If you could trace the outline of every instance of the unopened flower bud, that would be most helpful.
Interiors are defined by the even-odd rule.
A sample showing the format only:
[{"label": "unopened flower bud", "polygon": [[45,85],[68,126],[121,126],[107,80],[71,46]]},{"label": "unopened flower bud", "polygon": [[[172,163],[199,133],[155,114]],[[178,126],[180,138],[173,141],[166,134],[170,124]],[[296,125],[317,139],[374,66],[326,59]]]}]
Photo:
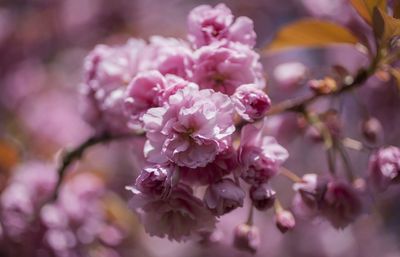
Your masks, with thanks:
[{"label": "unopened flower bud", "polygon": [[234,235],[234,246],[238,249],[251,252],[253,254],[256,252],[259,247],[260,243],[260,239],[259,230],[258,228],[252,225],[246,224],[240,224],[235,228]]},{"label": "unopened flower bud", "polygon": [[229,212],[238,207],[243,205],[243,201],[245,196],[245,192],[230,179],[222,179],[222,180],[212,184],[208,187],[204,197],[204,201],[206,205],[211,211],[215,215],[219,216]]},{"label": "unopened flower bud", "polygon": [[276,193],[267,183],[263,183],[263,184],[256,186],[252,186],[250,190],[250,197],[252,201],[254,207],[258,209],[259,210],[264,210],[268,209],[273,206],[276,197]]},{"label": "unopened flower bud", "polygon": [[335,80],[333,78],[329,77],[325,77],[323,80],[319,80],[313,79],[308,82],[309,87],[316,93],[319,94],[328,94],[335,91],[337,88],[337,84]]},{"label": "unopened flower bud", "polygon": [[302,178],[301,182],[298,182],[293,185],[293,189],[298,192],[302,200],[307,207],[311,209],[316,209],[320,207],[322,201],[327,188],[327,185],[329,181],[329,178],[324,176],[319,176],[316,174],[305,174]]},{"label": "unopened flower bud", "polygon": [[276,212],[275,217],[275,222],[278,229],[283,233],[284,233],[290,229],[294,228],[295,224],[295,219],[293,215],[290,211],[284,210],[280,210]]},{"label": "unopened flower bud", "polygon": [[148,166],[142,169],[141,173],[136,180],[135,187],[140,191],[146,194],[154,196],[163,198],[169,195],[172,189],[177,183],[179,179],[179,174],[178,170],[174,165],[170,164],[157,164]]},{"label": "unopened flower bud", "polygon": [[376,143],[382,140],[383,138],[383,128],[379,120],[373,117],[370,117],[362,123],[362,133],[365,139],[369,141],[371,143]]},{"label": "unopened flower bud", "polygon": [[267,112],[271,106],[271,102],[268,96],[260,89],[256,85],[252,84],[246,84],[237,88],[235,92],[231,98],[234,103],[236,111],[241,117],[247,121],[251,122],[264,116]]}]

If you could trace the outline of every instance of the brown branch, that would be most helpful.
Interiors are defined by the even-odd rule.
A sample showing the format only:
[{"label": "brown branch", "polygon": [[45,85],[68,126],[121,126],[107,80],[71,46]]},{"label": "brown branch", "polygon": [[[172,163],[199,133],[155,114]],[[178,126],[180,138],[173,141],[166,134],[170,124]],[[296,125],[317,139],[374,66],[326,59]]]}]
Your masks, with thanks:
[{"label": "brown branch", "polygon": [[94,136],[89,138],[84,142],[80,145],[74,149],[65,153],[62,159],[61,166],[57,169],[58,179],[52,196],[49,201],[55,201],[58,197],[58,193],[67,169],[74,161],[81,159],[82,156],[86,149],[90,148],[90,147],[100,143],[106,143],[115,140],[124,139],[133,137],[138,136],[143,136],[144,134],[143,132],[139,132],[135,134],[116,135],[118,136],[105,134],[98,136]]},{"label": "brown branch", "polygon": [[[385,58],[381,58],[381,52],[379,51],[376,57],[367,69],[361,69],[354,78],[351,82],[344,83],[337,90],[327,94],[313,94],[307,97],[300,99],[289,99],[281,102],[271,107],[270,111],[265,116],[271,116],[279,114],[285,112],[292,112],[303,113],[308,105],[319,99],[323,97],[334,96],[338,96],[350,91],[351,90],[361,86],[374,74],[381,64],[389,64],[399,59],[400,55],[400,51],[397,52]],[[243,120],[236,125],[237,130],[240,131],[242,127],[249,123],[249,122]],[[264,119],[264,117],[258,119],[251,123],[255,123]]]}]

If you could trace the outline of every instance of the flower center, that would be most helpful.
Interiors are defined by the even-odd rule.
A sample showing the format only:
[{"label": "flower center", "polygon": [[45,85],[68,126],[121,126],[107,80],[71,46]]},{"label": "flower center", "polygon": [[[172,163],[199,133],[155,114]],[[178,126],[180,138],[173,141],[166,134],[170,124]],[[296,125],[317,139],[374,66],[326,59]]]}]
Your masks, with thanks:
[{"label": "flower center", "polygon": [[217,73],[211,78],[218,84],[222,84],[227,77],[226,75],[218,73]]}]

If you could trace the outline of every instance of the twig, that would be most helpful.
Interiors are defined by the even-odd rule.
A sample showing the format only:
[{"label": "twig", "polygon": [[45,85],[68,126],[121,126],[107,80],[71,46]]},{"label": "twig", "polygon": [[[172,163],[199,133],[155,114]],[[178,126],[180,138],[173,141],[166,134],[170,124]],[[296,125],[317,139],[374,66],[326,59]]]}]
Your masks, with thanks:
[{"label": "twig", "polygon": [[252,224],[253,226],[253,218],[254,208],[252,203],[249,210],[248,218],[246,223],[251,226]]},{"label": "twig", "polygon": [[307,122],[318,130],[322,137],[324,142],[324,147],[326,154],[329,170],[331,174],[335,174],[335,159],[333,149],[332,150],[333,140],[329,130],[328,129],[319,119],[317,115],[313,115],[308,112],[304,110],[303,114]]},{"label": "twig", "polygon": [[352,182],[354,181],[354,176],[352,170],[350,159],[347,153],[343,147],[340,141],[335,140],[334,143],[336,149],[338,149],[338,151],[343,161],[343,163],[345,167],[346,173],[349,181]]},{"label": "twig", "polygon": [[94,136],[89,138],[79,146],[72,150],[67,152],[63,157],[61,166],[57,169],[58,179],[52,196],[49,201],[55,201],[58,197],[58,193],[67,169],[73,162],[80,159],[86,149],[97,144],[109,142],[114,140],[130,138],[136,136],[140,136],[144,133],[140,132],[135,134],[129,134],[113,136],[108,134],[104,134],[99,136]]},{"label": "twig", "polygon": [[281,166],[280,173],[288,178],[295,183],[301,182],[302,180],[301,178],[291,171],[286,168],[282,167]]},{"label": "twig", "polygon": [[[381,59],[381,54],[379,50],[377,56],[367,69],[361,69],[357,74],[352,81],[344,82],[339,89],[328,94],[313,94],[304,98],[300,99],[289,99],[281,102],[271,107],[270,111],[265,116],[271,116],[279,114],[283,112],[295,112],[300,113],[304,111],[308,105],[319,99],[323,97],[334,96],[338,96],[342,94],[346,93],[351,90],[361,86],[374,74],[381,64],[389,64],[399,59],[400,57],[400,50],[391,55]],[[242,121],[236,125],[238,131],[240,131],[242,127],[250,122]],[[265,117],[262,117],[251,123],[254,123],[262,120]]]}]

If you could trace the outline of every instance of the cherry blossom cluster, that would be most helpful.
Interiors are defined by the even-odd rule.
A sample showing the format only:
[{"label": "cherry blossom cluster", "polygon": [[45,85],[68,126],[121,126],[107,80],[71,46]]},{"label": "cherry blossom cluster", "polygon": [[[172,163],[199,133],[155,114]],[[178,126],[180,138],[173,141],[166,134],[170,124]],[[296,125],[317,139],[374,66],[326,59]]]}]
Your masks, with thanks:
[{"label": "cherry blossom cluster", "polygon": [[[235,18],[223,3],[213,7],[204,4],[192,10],[187,17],[188,40],[155,36],[146,41],[132,38],[126,44],[119,46],[98,45],[86,58],[84,66],[85,80],[81,88],[85,101],[83,112],[85,119],[95,128],[98,135],[125,135],[141,133],[147,138],[142,151],[146,164],[134,184],[126,187],[133,195],[129,206],[136,210],[147,232],[151,235],[179,241],[210,233],[221,216],[243,205],[247,194],[253,207],[261,211],[274,207],[276,226],[283,232],[296,226],[293,214],[281,206],[269,181],[281,172],[281,166],[289,156],[288,151],[279,144],[274,137],[263,135],[266,115],[271,105],[270,99],[264,91],[266,84],[259,55],[254,50],[256,39],[252,21],[246,17]],[[335,228],[344,228],[365,211],[368,200],[365,184],[361,181],[347,181],[333,174],[327,175],[307,174],[295,180],[293,208],[297,215],[328,220]],[[371,154],[368,175],[369,185],[378,191],[383,191],[391,184],[399,182],[400,153],[397,147],[380,148]],[[237,248],[255,252],[259,244],[259,230],[251,222],[252,209],[248,222],[236,226],[234,243]],[[286,87],[304,80],[308,71],[300,62],[278,66],[274,74],[277,80]],[[309,88],[317,95],[330,94],[339,88],[333,77],[322,80],[313,79],[308,81]],[[342,127],[336,112],[326,114],[323,126],[334,140],[340,140]],[[311,125],[309,133],[318,141],[324,140],[322,131]],[[374,138],[375,129],[368,129],[369,136]]]},{"label": "cherry blossom cluster", "polygon": [[[150,234],[177,240],[181,240],[214,227],[216,218],[242,205],[246,194],[240,183],[240,178],[250,185],[250,196],[256,207],[262,211],[272,206],[275,193],[268,184],[269,180],[278,174],[281,165],[288,157],[288,152],[271,137],[263,137],[261,129],[248,124],[239,132],[234,125],[241,121],[252,122],[263,118],[269,109],[271,100],[263,90],[266,85],[259,56],[253,49],[256,38],[252,21],[246,17],[234,18],[230,10],[223,3],[214,7],[203,5],[192,10],[188,16],[188,41],[156,36],[151,37],[149,42],[131,38],[125,45],[114,47],[99,45],[87,57],[85,63],[85,82],[81,88],[86,100],[84,116],[100,133],[115,134],[143,130],[147,139],[143,150],[147,163],[133,186],[126,187],[134,194],[130,205],[139,212],[146,231]],[[193,192],[199,187],[205,189],[203,194]],[[234,140],[241,142],[234,147]]]},{"label": "cherry blossom cluster", "polygon": [[84,173],[76,174],[63,185],[56,202],[47,202],[53,193],[57,180],[57,173],[52,165],[39,162],[28,162],[15,168],[14,175],[2,194],[0,200],[0,212],[2,223],[0,237],[1,252],[7,256],[94,256],[115,257],[120,256],[120,246],[126,236],[125,230],[121,223],[108,214],[106,207],[106,196],[105,185],[101,179],[90,173]]}]

